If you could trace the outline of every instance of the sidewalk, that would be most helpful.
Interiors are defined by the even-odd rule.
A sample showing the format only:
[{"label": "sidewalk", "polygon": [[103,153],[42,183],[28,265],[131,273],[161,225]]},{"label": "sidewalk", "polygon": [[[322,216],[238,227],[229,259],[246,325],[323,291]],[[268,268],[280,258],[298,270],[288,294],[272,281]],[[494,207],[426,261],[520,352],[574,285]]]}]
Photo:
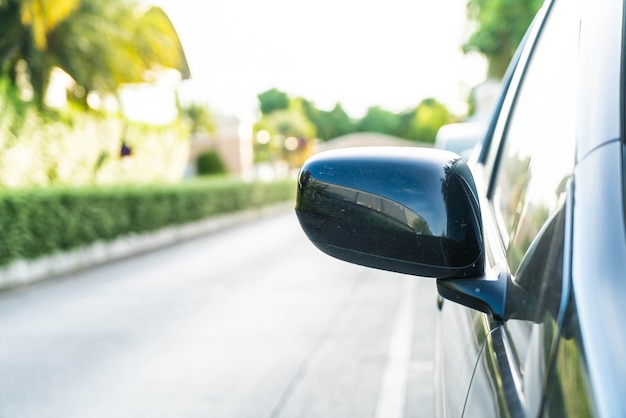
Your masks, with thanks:
[{"label": "sidewalk", "polygon": [[138,235],[130,235],[108,242],[99,241],[89,246],[32,260],[18,260],[6,266],[0,268],[0,290],[29,284],[96,266],[101,264],[136,255],[188,240],[246,222],[266,217],[293,209],[293,202],[286,202],[266,207],[213,217],[205,220],[174,227],[169,227],[150,233]]}]

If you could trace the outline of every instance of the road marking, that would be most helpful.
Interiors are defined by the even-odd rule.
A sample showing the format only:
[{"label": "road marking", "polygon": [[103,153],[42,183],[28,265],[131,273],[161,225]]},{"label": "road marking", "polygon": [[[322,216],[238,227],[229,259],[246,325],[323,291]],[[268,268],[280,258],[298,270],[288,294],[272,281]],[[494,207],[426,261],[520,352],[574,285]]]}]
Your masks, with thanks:
[{"label": "road marking", "polygon": [[409,366],[410,366],[413,326],[413,308],[415,282],[414,278],[405,277],[402,292],[402,298],[398,309],[389,341],[387,361],[382,378],[375,418],[404,418],[404,413]]}]

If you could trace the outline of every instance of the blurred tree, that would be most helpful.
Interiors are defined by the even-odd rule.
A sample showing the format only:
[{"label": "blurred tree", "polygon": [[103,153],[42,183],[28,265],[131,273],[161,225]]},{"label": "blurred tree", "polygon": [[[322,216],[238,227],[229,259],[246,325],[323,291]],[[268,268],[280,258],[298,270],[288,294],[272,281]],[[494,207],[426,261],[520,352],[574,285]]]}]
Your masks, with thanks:
[{"label": "blurred tree", "polygon": [[[14,2],[19,4],[20,14],[20,22],[24,27],[29,29],[31,40],[37,50],[44,50],[47,45],[47,36],[56,26],[67,18],[80,5],[80,0],[23,0]],[[2,3],[11,3],[8,1]]]},{"label": "blurred tree", "polygon": [[437,132],[441,126],[455,121],[455,118],[443,104],[432,98],[428,98],[423,100],[417,107],[415,111],[414,126],[410,139],[426,143],[434,143]]},{"label": "blurred tree", "polygon": [[316,136],[316,131],[315,126],[305,115],[301,105],[299,106],[296,100],[289,109],[277,110],[268,115],[263,116],[254,126],[254,130],[257,134],[258,139],[261,133],[266,136],[266,140],[255,142],[255,161],[259,162],[274,161],[282,159],[290,161],[294,165],[299,164],[308,151],[309,145]]},{"label": "blurred tree", "polygon": [[194,103],[182,107],[180,110],[181,115],[185,121],[189,124],[191,133],[210,133],[215,132],[215,124],[212,116],[207,106],[201,104]]},{"label": "blurred tree", "polygon": [[21,60],[25,60],[28,64],[30,75],[30,82],[33,88],[36,102],[43,103],[43,95],[49,74],[50,61],[46,54],[49,34],[79,7],[80,0],[5,0],[0,2],[0,68],[8,72],[12,80],[16,81],[18,74],[18,67]]},{"label": "blurred tree", "polygon": [[356,131],[367,132],[372,132],[390,134],[397,132],[400,125],[400,119],[398,115],[383,109],[378,106],[369,108],[365,116],[356,123]]},{"label": "blurred tree", "polygon": [[325,141],[332,137],[334,130],[334,128],[328,119],[326,112],[317,108],[314,103],[308,100],[304,99],[300,99],[304,113],[311,122],[315,127],[318,138]]},{"label": "blurred tree", "polygon": [[484,55],[488,62],[488,76],[500,80],[504,74],[513,55],[525,32],[539,8],[540,8],[544,0],[469,0],[467,4],[468,16],[471,20],[476,21],[477,27],[463,47],[465,52],[476,51]]},{"label": "blurred tree", "polygon": [[[443,125],[455,121],[454,117],[443,104],[432,98],[426,98],[417,107],[397,114],[390,113],[376,108],[375,112],[369,112],[359,124],[362,131],[368,130],[383,133],[410,140],[427,143],[433,143],[438,129]],[[373,123],[374,127],[368,126]]]},{"label": "blurred tree", "polygon": [[[145,75],[157,66],[179,69],[187,77],[189,71],[178,37],[170,21],[160,8],[142,6],[132,0],[112,0],[105,2],[98,0],[0,0],[0,67],[7,70],[15,82],[17,65],[22,60],[26,62],[36,104],[42,106],[51,71],[56,66],[70,74],[84,94],[79,95],[84,98],[89,91],[114,92],[120,84],[145,81]],[[34,16],[27,20],[22,16]]]},{"label": "blurred tree", "polygon": [[355,132],[356,128],[354,121],[350,117],[345,111],[342,106],[338,103],[328,114],[329,119],[331,123],[335,130],[332,137],[328,139],[332,139],[339,136],[346,135]]},{"label": "blurred tree", "polygon": [[418,108],[416,107],[409,110],[403,112],[398,115],[399,124],[395,132],[389,133],[398,137],[417,141],[419,137],[419,131],[417,121],[418,121],[417,112]]},{"label": "blurred tree", "polygon": [[268,115],[275,111],[288,109],[290,104],[290,100],[288,95],[286,93],[282,92],[275,88],[273,88],[257,95],[260,105],[260,110],[263,115]]},{"label": "blurred tree", "polygon": [[273,112],[269,115],[263,117],[255,126],[255,131],[267,130],[273,136],[292,137],[311,139],[316,137],[315,126],[300,109],[294,108],[283,110],[278,110]]},{"label": "blurred tree", "polygon": [[[303,98],[291,99],[284,93],[272,88],[268,97],[279,98],[275,103],[287,101],[287,108],[278,108],[263,116],[255,126],[255,132],[267,131],[272,138],[292,136],[307,139],[316,138],[325,141],[354,132],[373,132],[396,136],[401,138],[428,143],[433,143],[438,129],[445,124],[454,122],[455,118],[443,104],[432,98],[424,99],[417,107],[398,114],[385,110],[378,106],[369,108],[365,116],[359,120],[352,120],[339,103],[330,112],[316,108],[314,103]],[[264,152],[269,147],[263,146]]]},{"label": "blurred tree", "polygon": [[89,92],[115,93],[120,84],[149,81],[150,70],[164,67],[178,69],[186,79],[189,75],[189,69],[179,39],[169,19],[159,7],[146,8],[125,0],[116,0],[104,2],[97,0],[82,0],[81,7],[72,17],[61,24],[51,37],[51,54],[54,55],[59,66],[72,76],[78,85],[77,99],[85,99]]},{"label": "blurred tree", "polygon": [[354,123],[349,116],[344,110],[340,104],[336,104],[334,108],[330,111],[319,110],[313,103],[301,98],[304,112],[310,121],[315,125],[318,139],[325,141],[353,132],[355,128]]}]

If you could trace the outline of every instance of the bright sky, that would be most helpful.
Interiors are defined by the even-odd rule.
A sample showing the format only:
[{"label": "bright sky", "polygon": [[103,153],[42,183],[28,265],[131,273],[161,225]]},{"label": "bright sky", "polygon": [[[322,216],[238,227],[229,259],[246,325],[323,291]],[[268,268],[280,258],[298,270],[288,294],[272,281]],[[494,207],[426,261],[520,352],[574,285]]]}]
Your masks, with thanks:
[{"label": "bright sky", "polygon": [[257,109],[257,94],[275,87],[291,96],[300,96],[313,101],[318,108],[331,109],[338,101],[352,117],[361,117],[369,107],[378,105],[390,111],[398,112],[416,106],[425,97],[434,97],[450,106],[453,111],[462,113],[469,88],[483,80],[485,71],[484,61],[477,56],[464,56],[460,48],[470,29],[465,16],[465,0],[319,0],[313,1],[291,0],[153,0],[168,13],[181,38],[192,73],[193,83],[181,92],[181,98],[192,97],[199,101],[206,102],[218,113],[248,116]]}]

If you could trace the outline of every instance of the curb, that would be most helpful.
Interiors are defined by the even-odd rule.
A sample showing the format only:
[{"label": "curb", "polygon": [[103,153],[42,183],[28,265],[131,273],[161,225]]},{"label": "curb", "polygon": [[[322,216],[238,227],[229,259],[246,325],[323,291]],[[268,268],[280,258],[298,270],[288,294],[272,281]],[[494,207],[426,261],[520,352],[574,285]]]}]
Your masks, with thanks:
[{"label": "curb", "polygon": [[128,235],[109,242],[99,241],[89,246],[65,252],[42,257],[34,260],[17,260],[6,266],[0,268],[0,290],[26,285],[86,269],[102,264],[162,248],[171,245],[189,240],[240,224],[267,217],[286,211],[293,208],[293,202],[288,202],[224,215],[220,215],[200,221],[173,227],[167,227],[150,233]]}]

